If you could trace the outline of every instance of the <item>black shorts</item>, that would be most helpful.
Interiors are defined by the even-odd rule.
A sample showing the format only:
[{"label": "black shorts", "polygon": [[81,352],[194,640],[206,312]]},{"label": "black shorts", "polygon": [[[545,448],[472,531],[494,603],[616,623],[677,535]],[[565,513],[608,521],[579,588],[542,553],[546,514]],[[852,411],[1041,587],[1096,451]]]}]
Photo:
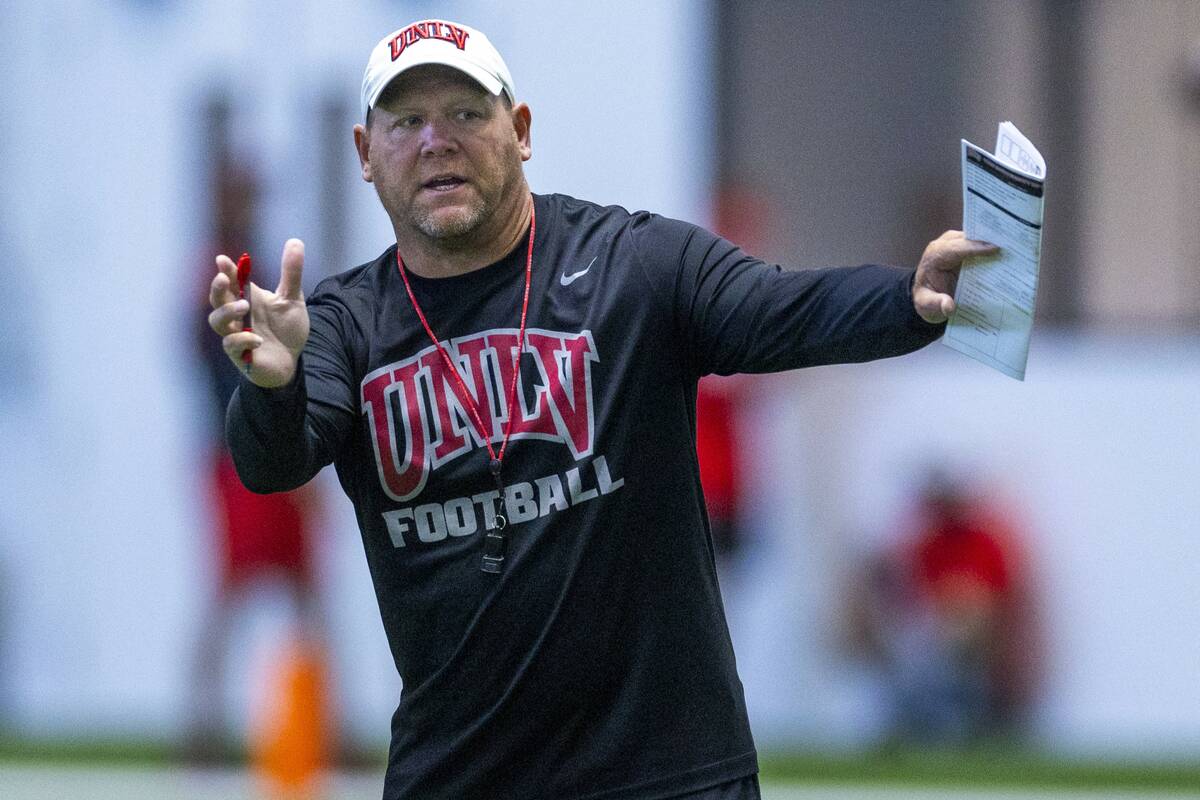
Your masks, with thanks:
[{"label": "black shorts", "polygon": [[757,774],[755,774],[697,791],[672,797],[671,800],[761,800],[760,788]]}]

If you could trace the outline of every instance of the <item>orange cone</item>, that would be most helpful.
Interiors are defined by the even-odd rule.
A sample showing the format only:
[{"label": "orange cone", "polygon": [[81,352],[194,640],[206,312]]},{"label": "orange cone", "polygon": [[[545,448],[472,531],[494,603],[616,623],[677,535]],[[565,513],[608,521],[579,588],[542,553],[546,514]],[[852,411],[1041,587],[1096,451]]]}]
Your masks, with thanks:
[{"label": "orange cone", "polygon": [[311,800],[317,797],[321,778],[329,763],[331,740],[331,723],[327,688],[329,684],[323,654],[317,645],[299,639],[291,645],[280,664],[265,718],[252,742],[251,759],[253,769],[263,780],[269,797],[285,800]]}]

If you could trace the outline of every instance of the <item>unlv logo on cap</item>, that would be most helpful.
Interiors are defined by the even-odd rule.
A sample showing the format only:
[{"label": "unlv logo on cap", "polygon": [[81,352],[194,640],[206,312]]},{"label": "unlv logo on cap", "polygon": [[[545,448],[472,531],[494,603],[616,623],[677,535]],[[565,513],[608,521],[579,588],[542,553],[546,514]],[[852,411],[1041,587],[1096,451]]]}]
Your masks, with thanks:
[{"label": "unlv logo on cap", "polygon": [[400,31],[390,42],[391,61],[397,60],[407,46],[425,39],[436,39],[452,43],[460,50],[464,50],[469,33],[456,25],[440,21],[432,20],[415,23]]},{"label": "unlv logo on cap", "polygon": [[[512,429],[511,439],[532,438],[565,444],[575,459],[592,455],[594,428],[591,364],[599,360],[590,330],[576,334],[529,329],[527,353],[533,356],[541,381],[533,390],[532,408],[524,409],[525,386],[518,379],[517,410],[507,409],[507,392],[501,388],[510,386],[518,337],[516,329],[482,331],[444,344],[464,381],[461,387],[434,346],[429,346],[415,356],[377,369],[365,376],[360,387],[362,410],[367,419],[382,489],[392,500],[407,501],[421,492],[431,471],[478,447],[483,447],[484,437],[496,444],[502,441],[509,414],[518,413]],[[463,394],[464,386],[480,413],[484,430],[479,430]]]}]

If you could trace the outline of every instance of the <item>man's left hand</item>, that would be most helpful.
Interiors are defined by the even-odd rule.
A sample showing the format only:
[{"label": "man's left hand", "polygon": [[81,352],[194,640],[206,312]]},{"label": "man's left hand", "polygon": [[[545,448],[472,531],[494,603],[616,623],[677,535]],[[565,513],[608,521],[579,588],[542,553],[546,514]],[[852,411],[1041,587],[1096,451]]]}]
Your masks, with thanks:
[{"label": "man's left hand", "polygon": [[944,323],[954,312],[956,307],[953,297],[959,273],[963,260],[970,257],[994,255],[1000,251],[999,247],[990,243],[967,239],[962,231],[951,230],[944,233],[927,246],[917,267],[913,285],[913,302],[916,313],[929,323]]}]

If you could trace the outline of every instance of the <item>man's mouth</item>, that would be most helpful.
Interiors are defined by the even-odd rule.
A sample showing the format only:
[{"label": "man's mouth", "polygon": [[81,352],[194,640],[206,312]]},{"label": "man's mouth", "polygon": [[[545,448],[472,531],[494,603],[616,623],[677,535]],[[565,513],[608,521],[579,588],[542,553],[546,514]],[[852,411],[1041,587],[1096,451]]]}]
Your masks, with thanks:
[{"label": "man's mouth", "polygon": [[441,175],[433,178],[422,183],[422,188],[434,191],[450,191],[466,183],[464,179],[455,175]]}]

